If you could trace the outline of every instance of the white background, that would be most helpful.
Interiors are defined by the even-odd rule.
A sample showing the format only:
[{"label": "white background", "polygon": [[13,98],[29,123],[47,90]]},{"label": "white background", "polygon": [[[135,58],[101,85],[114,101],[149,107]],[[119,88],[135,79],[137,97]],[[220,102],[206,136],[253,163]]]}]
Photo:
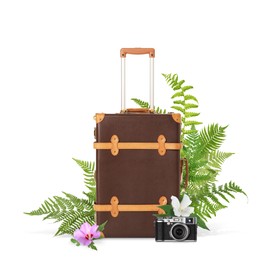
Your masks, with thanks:
[{"label": "white background", "polygon": [[[273,94],[274,83],[273,70],[274,66],[273,9],[271,1],[174,1],[109,1],[58,1],[26,1],[1,0],[0,5],[0,125],[1,219],[1,259],[27,258],[32,259],[69,259],[76,258],[111,259],[130,257],[135,260],[144,257],[187,259],[239,259],[253,256],[273,260],[273,253],[270,242],[273,238]],[[206,124],[214,122],[229,126],[223,150],[235,152],[234,156],[225,163],[220,182],[235,180],[249,195],[248,200],[240,195],[224,210],[209,222],[210,232],[200,231],[197,243],[155,243],[153,239],[106,239],[97,242],[98,252],[83,247],[77,248],[71,244],[68,237],[53,237],[58,225],[43,221],[38,217],[29,217],[22,213],[37,208],[44,199],[65,191],[80,196],[84,188],[81,169],[70,159],[74,157],[85,160],[95,160],[95,153],[92,148],[94,122],[92,118],[96,112],[120,112],[120,66],[119,51],[121,47],[152,47],[156,48],[155,71],[155,104],[169,108],[171,92],[160,73],[177,73],[195,88],[193,92],[199,99],[201,115],[199,119]],[[132,96],[147,99],[147,57],[128,57],[128,101]]]}]

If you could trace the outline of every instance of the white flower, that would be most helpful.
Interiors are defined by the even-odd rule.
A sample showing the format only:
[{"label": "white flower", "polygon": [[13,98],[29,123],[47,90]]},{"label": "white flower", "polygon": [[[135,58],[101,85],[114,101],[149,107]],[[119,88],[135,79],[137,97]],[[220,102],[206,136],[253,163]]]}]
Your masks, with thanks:
[{"label": "white flower", "polygon": [[181,202],[181,204],[178,198],[174,196],[171,196],[171,205],[172,205],[175,216],[184,216],[188,217],[192,212],[193,214],[194,209],[193,207],[189,207],[189,206],[191,203],[191,201],[188,195],[184,194],[184,196]]}]

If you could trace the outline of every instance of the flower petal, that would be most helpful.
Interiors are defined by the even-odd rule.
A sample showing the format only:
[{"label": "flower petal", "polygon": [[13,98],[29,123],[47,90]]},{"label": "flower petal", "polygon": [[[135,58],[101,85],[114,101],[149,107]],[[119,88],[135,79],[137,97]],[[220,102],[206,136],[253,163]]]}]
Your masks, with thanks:
[{"label": "flower petal", "polygon": [[82,238],[84,239],[80,239],[82,240],[77,242],[80,242],[82,245],[87,246],[93,241],[85,238]]},{"label": "flower petal", "polygon": [[100,237],[101,236],[101,232],[100,231],[96,231],[93,235],[93,239],[94,237],[95,239]]},{"label": "flower petal", "polygon": [[88,245],[92,242],[91,241],[85,238],[85,234],[79,229],[77,229],[76,231],[75,229],[74,236],[74,237],[80,244],[88,246],[86,245]]},{"label": "flower petal", "polygon": [[194,208],[192,207],[187,207],[185,210],[184,208],[183,215],[187,217],[191,215],[189,214],[191,214],[194,212]]},{"label": "flower petal", "polygon": [[179,209],[175,208],[172,210],[174,211],[174,215],[179,217],[180,215],[181,217],[181,211]]},{"label": "flower petal", "polygon": [[87,222],[86,222],[82,224],[80,228],[81,231],[86,235],[87,234],[91,234],[91,230],[92,226]]},{"label": "flower petal", "polygon": [[85,235],[80,229],[76,229],[74,232],[74,237],[77,241],[78,239],[79,238],[85,237]]},{"label": "flower petal", "polygon": [[175,214],[175,210],[178,210],[180,207],[180,203],[178,198],[174,196],[171,196],[171,204],[173,208]]},{"label": "flower petal", "polygon": [[93,234],[93,236],[96,232],[99,226],[95,224],[91,226],[90,230],[90,234]]},{"label": "flower petal", "polygon": [[184,209],[188,207],[192,202],[187,194],[184,194],[184,196],[181,202],[181,207]]}]

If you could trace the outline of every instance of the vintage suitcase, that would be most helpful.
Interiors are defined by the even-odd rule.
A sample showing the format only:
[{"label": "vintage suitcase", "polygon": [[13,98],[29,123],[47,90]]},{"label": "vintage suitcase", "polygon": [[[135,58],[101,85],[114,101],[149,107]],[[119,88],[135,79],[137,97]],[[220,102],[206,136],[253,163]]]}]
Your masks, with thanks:
[{"label": "vintage suitcase", "polygon": [[[181,124],[180,114],[173,113],[167,114],[157,114],[153,112],[154,59],[155,51],[151,48],[122,48],[121,52],[122,72],[122,108],[120,113],[112,114],[97,113],[95,117],[96,121],[96,141],[94,145],[96,152],[96,202],[94,206],[96,213],[96,220],[98,224],[108,221],[104,231],[105,237],[154,237],[154,218],[153,214],[164,213],[158,206],[170,203],[170,196],[179,196],[179,186],[181,174],[180,169],[180,150],[182,146],[180,142]],[[125,62],[127,54],[149,54],[150,60],[150,109],[126,109],[125,102]]]}]

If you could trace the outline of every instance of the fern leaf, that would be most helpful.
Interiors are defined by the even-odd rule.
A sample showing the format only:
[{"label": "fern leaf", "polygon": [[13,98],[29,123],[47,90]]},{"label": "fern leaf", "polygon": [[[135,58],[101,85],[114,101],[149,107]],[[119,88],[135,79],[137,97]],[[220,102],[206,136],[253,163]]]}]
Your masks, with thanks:
[{"label": "fern leaf", "polygon": [[184,108],[185,106],[185,110],[192,109],[192,108],[196,108],[199,106],[197,104],[189,103],[185,103]]},{"label": "fern leaf", "polygon": [[221,170],[221,166],[227,158],[228,158],[235,153],[231,153],[223,152],[216,150],[218,151],[214,151],[209,154],[208,162],[208,166],[209,166],[216,169],[220,171]]},{"label": "fern leaf", "polygon": [[178,106],[173,106],[170,108],[172,108],[184,114],[185,112],[185,111],[182,107]]},{"label": "fern leaf", "polygon": [[184,134],[188,134],[189,135],[190,134],[197,133],[197,130],[184,130],[183,132]]},{"label": "fern leaf", "polygon": [[185,118],[195,117],[199,115],[200,115],[200,113],[190,112],[185,112]]},{"label": "fern leaf", "polygon": [[183,100],[174,100],[173,103],[175,104],[179,104],[183,106],[185,105],[185,101]]},{"label": "fern leaf", "polygon": [[217,124],[212,124],[205,128],[200,131],[200,136],[202,143],[203,146],[201,150],[205,150],[209,152],[211,152],[215,151],[220,148],[221,145],[225,138],[225,131],[226,127],[222,127]]},{"label": "fern leaf", "polygon": [[197,102],[198,104],[198,101],[196,97],[192,95],[185,95],[184,98],[186,100],[192,100]]},{"label": "fern leaf", "polygon": [[[136,98],[132,98],[131,100],[132,100],[138,105],[143,108],[148,108],[150,107],[148,102],[146,102]],[[160,114],[164,114],[168,113],[166,111],[166,109],[162,109],[159,107],[154,107],[154,109],[155,113]]]},{"label": "fern leaf", "polygon": [[202,124],[202,122],[194,121],[185,121],[184,124],[185,126],[189,126],[198,125]]},{"label": "fern leaf", "polygon": [[84,174],[84,182],[86,187],[90,190],[94,190],[95,188],[95,180],[94,175],[95,167],[95,163],[93,162],[84,161],[73,158],[72,158],[84,171],[87,174]]},{"label": "fern leaf", "polygon": [[79,229],[81,225],[85,222],[87,222],[91,224],[92,226],[94,223],[95,222],[91,219],[90,214],[84,214],[80,212],[70,212],[70,213],[63,222],[60,226],[55,234],[55,236],[66,234],[71,234],[77,229]]},{"label": "fern leaf", "polygon": [[215,184],[213,184],[212,187],[212,191],[213,193],[218,195],[219,196],[224,200],[229,203],[229,201],[224,194],[217,189]]},{"label": "fern leaf", "polygon": [[185,86],[181,88],[183,92],[187,91],[188,90],[193,89],[193,86]]},{"label": "fern leaf", "polygon": [[[182,88],[180,87],[184,84],[185,80],[182,80],[177,83],[178,88]],[[176,90],[175,88],[174,90]]]},{"label": "fern leaf", "polygon": [[160,114],[166,114],[166,112],[167,114],[166,109],[162,109],[159,107],[157,107],[153,110],[155,110],[155,113]]},{"label": "fern leaf", "polygon": [[177,92],[170,98],[175,99],[173,98],[184,96],[184,92],[180,91]]},{"label": "fern leaf", "polygon": [[135,98],[130,99],[133,101],[142,108],[149,108],[149,103],[142,100]]}]

